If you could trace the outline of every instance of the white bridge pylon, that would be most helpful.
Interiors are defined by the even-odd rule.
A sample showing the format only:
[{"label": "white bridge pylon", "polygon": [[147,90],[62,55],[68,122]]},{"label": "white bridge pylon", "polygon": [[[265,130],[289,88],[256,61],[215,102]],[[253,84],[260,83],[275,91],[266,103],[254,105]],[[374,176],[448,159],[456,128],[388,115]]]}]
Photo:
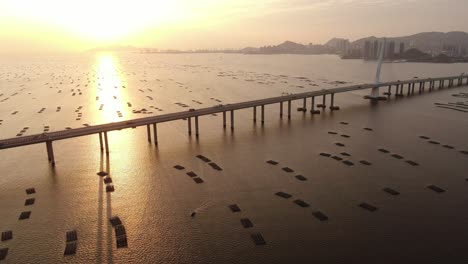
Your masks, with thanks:
[{"label": "white bridge pylon", "polygon": [[[383,42],[379,47],[379,57],[377,69],[376,73],[375,82],[376,85],[380,84],[380,80],[381,70],[383,62],[385,52],[386,44],[386,38],[384,38]],[[379,86],[375,86],[377,87],[371,89],[371,93],[369,96],[365,96],[366,99],[374,100],[375,101],[384,100],[388,99],[386,97],[380,96]]]}]

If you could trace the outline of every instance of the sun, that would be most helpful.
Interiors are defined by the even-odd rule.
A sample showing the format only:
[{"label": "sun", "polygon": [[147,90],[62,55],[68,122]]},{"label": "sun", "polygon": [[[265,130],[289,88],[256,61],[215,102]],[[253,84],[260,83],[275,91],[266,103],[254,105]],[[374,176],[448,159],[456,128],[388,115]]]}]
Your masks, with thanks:
[{"label": "sun", "polygon": [[74,1],[52,0],[8,0],[0,2],[0,8],[13,19],[27,21],[32,25],[31,29],[32,31],[35,25],[46,25],[60,29],[68,34],[74,35],[87,40],[97,42],[107,42],[111,41],[124,40],[133,34],[144,32],[146,30],[170,23],[181,23],[186,16],[187,10],[184,4],[184,0],[135,0],[131,1],[117,0],[88,0]]}]

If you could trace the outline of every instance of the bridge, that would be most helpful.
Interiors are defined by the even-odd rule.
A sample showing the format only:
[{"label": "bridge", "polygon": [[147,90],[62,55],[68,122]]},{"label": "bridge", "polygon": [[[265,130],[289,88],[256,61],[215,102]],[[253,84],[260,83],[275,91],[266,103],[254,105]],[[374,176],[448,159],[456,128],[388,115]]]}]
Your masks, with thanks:
[{"label": "bridge", "polygon": [[[395,97],[404,96],[406,87],[406,94],[411,95],[415,93],[416,88],[420,94],[426,90],[442,89],[446,87],[450,87],[468,85],[468,75],[460,75],[458,76],[420,79],[416,78],[410,80],[378,83],[376,84],[365,84],[300,93],[262,99],[217,106],[161,115],[135,119],[124,121],[72,129],[19,137],[4,139],[0,140],[0,149],[4,149],[20,147],[35,144],[45,143],[49,161],[55,167],[55,160],[52,142],[54,141],[97,134],[99,135],[101,152],[109,153],[109,145],[107,133],[111,131],[147,126],[148,141],[151,142],[153,134],[154,144],[158,145],[157,124],[160,123],[174,121],[183,119],[188,121],[188,134],[192,135],[192,117],[194,120],[196,138],[199,136],[199,125],[198,121],[199,117],[219,113],[223,113],[223,127],[226,128],[226,113],[230,111],[230,126],[233,131],[234,127],[234,114],[236,110],[251,108],[253,109],[253,122],[257,123],[257,107],[260,107],[261,114],[260,118],[263,126],[265,114],[264,109],[265,105],[279,104],[280,108],[280,117],[283,117],[283,105],[287,102],[287,118],[291,119],[291,102],[297,100],[303,100],[303,107],[297,110],[307,112],[307,99],[310,98],[311,114],[320,114],[320,110],[315,107],[326,110],[326,97],[330,95],[330,111],[339,110],[339,107],[335,106],[334,101],[335,94],[369,89],[382,88],[388,88],[384,95],[389,99],[392,94],[393,89]],[[315,104],[315,97],[322,97],[322,104]],[[364,97],[372,100],[381,98],[382,97]],[[151,131],[151,126],[153,126],[153,133]]]}]

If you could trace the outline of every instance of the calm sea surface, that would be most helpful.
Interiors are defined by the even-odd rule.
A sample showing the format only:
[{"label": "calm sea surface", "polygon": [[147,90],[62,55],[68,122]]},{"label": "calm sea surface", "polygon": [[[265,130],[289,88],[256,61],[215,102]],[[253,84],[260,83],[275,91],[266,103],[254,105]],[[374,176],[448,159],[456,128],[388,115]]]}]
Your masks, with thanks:
[{"label": "calm sea surface", "polygon": [[[108,157],[100,152],[98,135],[54,142],[56,168],[49,167],[45,144],[0,151],[0,232],[12,230],[14,239],[0,242],[0,248],[8,248],[7,257],[1,263],[365,263],[468,263],[468,155],[459,151],[468,151],[468,113],[435,107],[434,103],[468,103],[468,88],[464,86],[391,100],[374,105],[361,98],[370,91],[339,94],[334,98],[341,111],[313,116],[294,111],[303,101],[294,101],[292,120],[279,119],[279,105],[266,105],[266,122],[254,124],[251,108],[235,112],[235,130],[223,129],[221,115],[200,117],[200,137],[188,136],[186,121],[158,124],[159,147],[148,143],[145,127],[109,132],[110,153]],[[282,95],[371,82],[375,79],[376,63],[357,60],[341,60],[335,56],[188,54],[121,54],[104,53],[69,56],[0,57],[0,139],[169,113]],[[468,64],[387,63],[382,67],[382,81],[457,75],[468,71]],[[118,215],[127,233],[128,248],[117,248],[115,231],[108,220]],[[65,256],[66,231],[76,230],[78,234],[77,255]],[[109,171],[116,192],[106,193],[104,179],[95,174],[100,171]],[[205,155],[223,169],[219,172],[195,156]],[[260,232],[267,244],[257,247],[250,236]],[[333,158],[320,156],[321,151],[355,163],[351,167]],[[198,184],[185,173],[193,171],[204,183]],[[363,202],[378,208],[374,212],[358,207]],[[30,219],[18,220],[20,212],[31,211]],[[240,222],[247,217],[254,227],[244,228]],[[292,198],[287,199],[274,195],[280,191],[290,194]],[[431,184],[446,191],[440,194],[429,189]],[[293,202],[298,199],[308,203],[309,207],[301,207]],[[320,212],[329,218],[321,222],[314,214]],[[229,206],[236,203],[242,211],[232,212]],[[397,196],[385,192],[386,187],[400,192]],[[27,198],[35,198],[34,205],[24,206]],[[27,195],[25,189],[35,187],[36,194]],[[174,165],[182,165],[186,170],[175,170]],[[268,160],[278,161],[279,165],[269,165]],[[379,152],[380,147],[389,150],[387,154]],[[412,166],[406,161],[415,161],[419,166]],[[294,172],[284,172],[285,166]]]}]

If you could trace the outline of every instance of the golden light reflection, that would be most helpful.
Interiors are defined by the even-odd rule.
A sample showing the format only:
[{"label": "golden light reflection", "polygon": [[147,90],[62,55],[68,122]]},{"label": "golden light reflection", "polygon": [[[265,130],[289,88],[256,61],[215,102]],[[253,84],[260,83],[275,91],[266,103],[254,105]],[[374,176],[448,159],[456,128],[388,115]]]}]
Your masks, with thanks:
[{"label": "golden light reflection", "polygon": [[116,60],[111,54],[102,54],[98,56],[95,80],[95,87],[96,91],[95,96],[96,96],[99,109],[98,114],[96,117],[98,123],[105,123],[123,121],[129,114],[127,108],[128,97],[125,91],[125,83],[123,79],[123,75],[120,74]]}]

